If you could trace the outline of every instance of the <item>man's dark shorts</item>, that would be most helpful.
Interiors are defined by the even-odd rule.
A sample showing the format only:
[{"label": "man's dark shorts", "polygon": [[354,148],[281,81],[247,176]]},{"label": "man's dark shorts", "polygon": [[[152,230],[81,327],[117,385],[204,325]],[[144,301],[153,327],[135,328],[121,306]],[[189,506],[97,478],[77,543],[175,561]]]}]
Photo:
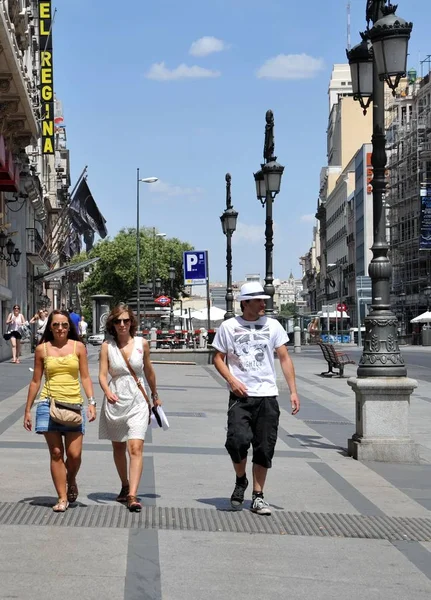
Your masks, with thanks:
[{"label": "man's dark shorts", "polygon": [[265,468],[271,468],[277,436],[280,411],[276,396],[240,398],[231,393],[229,400],[227,437],[225,447],[234,463],[239,463],[246,458],[249,447],[253,446],[253,462]]}]

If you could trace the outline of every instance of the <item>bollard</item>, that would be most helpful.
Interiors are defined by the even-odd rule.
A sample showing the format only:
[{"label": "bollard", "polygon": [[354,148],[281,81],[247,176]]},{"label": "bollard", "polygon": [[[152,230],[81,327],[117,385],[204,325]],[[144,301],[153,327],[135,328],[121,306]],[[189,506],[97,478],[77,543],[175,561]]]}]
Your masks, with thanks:
[{"label": "bollard", "polygon": [[295,326],[294,329],[294,353],[301,353],[301,330],[299,326]]},{"label": "bollard", "polygon": [[200,328],[199,333],[199,348],[201,348],[202,349],[206,347],[206,340],[207,338],[206,333],[207,333],[205,328]]},{"label": "bollard", "polygon": [[155,350],[157,347],[157,329],[154,327],[153,326],[150,330],[150,348],[151,350]]}]

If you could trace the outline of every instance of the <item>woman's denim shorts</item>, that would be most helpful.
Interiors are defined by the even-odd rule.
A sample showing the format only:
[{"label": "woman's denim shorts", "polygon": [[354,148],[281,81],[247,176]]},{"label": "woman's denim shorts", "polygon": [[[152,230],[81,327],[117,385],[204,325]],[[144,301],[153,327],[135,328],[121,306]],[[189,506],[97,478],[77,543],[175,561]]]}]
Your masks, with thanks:
[{"label": "woman's denim shorts", "polygon": [[62,434],[71,433],[85,433],[85,414],[84,410],[82,411],[83,419],[82,425],[74,426],[75,427],[62,425],[52,420],[49,413],[50,405],[49,400],[45,400],[38,403],[36,411],[36,422],[35,429],[36,433],[41,434],[48,432],[58,432]]}]

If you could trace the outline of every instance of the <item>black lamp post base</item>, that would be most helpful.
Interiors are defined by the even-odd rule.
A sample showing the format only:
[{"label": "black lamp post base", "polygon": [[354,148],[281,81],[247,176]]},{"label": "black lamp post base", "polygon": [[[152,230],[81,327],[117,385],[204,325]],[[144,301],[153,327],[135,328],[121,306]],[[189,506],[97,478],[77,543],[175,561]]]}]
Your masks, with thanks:
[{"label": "black lamp post base", "polygon": [[357,373],[358,377],[362,378],[369,377],[406,377],[407,373],[404,359],[399,349],[397,327],[398,329],[398,320],[390,310],[379,310],[377,311],[372,311],[365,319],[366,330],[364,344],[364,349],[360,361]]}]

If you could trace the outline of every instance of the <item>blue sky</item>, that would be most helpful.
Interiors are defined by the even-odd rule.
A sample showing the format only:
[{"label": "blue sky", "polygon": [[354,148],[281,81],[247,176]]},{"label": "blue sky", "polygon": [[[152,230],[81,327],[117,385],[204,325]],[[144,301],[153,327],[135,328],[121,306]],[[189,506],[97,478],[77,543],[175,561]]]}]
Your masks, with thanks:
[{"label": "blue sky", "polygon": [[[141,224],[192,243],[196,249],[209,251],[211,281],[225,280],[225,239],[218,219],[225,207],[225,172],[232,174],[232,201],[239,214],[238,229],[233,238],[233,280],[242,280],[247,273],[260,273],[263,279],[265,270],[264,233],[265,211],[256,199],[253,175],[261,163],[266,109],[274,110],[276,155],[285,168],[281,192],[274,203],[274,275],[281,278],[300,275],[299,256],[309,250],[318,191],[320,169],[326,162],[327,88],[333,63],[345,62],[347,0],[309,0],[303,3],[284,0],[194,0],[121,3],[111,0],[102,2],[75,0],[71,2],[56,2],[57,12],[54,28],[54,70],[56,94],[63,104],[74,180],[87,164],[91,190],[106,220],[111,237],[122,227],[136,226],[136,167],[140,168],[142,177],[157,176],[161,183],[141,186]],[[399,1],[398,15],[414,22],[408,67],[419,67],[419,59],[431,53],[429,35],[431,8],[430,0]],[[365,28],[365,0],[351,0],[352,46],[359,41],[358,31]]]}]

